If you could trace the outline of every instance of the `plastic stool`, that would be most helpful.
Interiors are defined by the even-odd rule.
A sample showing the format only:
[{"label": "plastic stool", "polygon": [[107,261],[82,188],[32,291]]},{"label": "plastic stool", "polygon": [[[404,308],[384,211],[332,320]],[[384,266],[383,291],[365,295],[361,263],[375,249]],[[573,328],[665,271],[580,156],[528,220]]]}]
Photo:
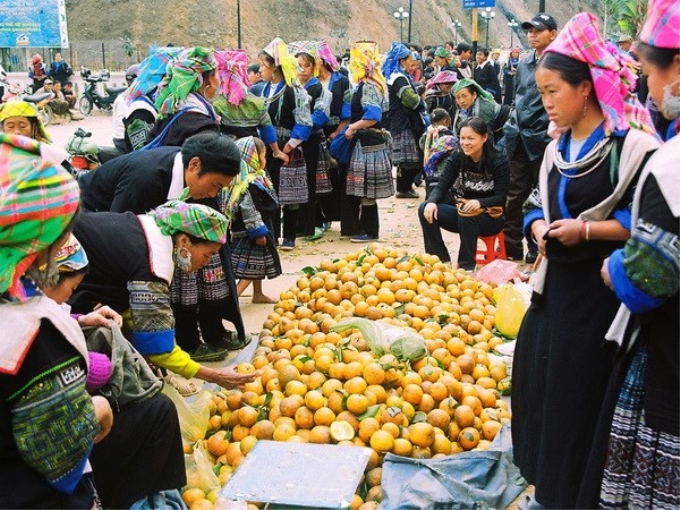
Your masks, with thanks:
[{"label": "plastic stool", "polygon": [[[477,265],[485,265],[497,259],[507,260],[507,258],[503,232],[502,231],[497,234],[492,236],[478,238],[478,243],[481,242],[484,244],[484,248],[480,250],[479,243],[475,258]],[[498,241],[498,245],[496,247],[496,241]]]}]

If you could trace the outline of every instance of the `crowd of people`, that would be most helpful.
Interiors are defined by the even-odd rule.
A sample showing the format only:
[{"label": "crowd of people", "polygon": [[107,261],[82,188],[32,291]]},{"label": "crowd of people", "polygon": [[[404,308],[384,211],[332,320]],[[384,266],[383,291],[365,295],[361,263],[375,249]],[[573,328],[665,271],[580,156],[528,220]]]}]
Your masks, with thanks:
[{"label": "crowd of people", "polygon": [[[205,365],[248,343],[237,298],[252,284],[254,302],[269,303],[262,281],[282,274],[279,252],[294,250],[297,238],[320,239],[333,222],[356,244],[380,239],[379,199],[418,200],[418,183],[425,183],[425,199],[417,210],[426,251],[451,264],[450,248],[443,242],[442,229],[459,234],[458,268],[474,272],[478,238],[504,233],[509,258],[537,264],[532,302],[519,331],[513,369],[512,430],[515,463],[535,490],[521,508],[678,507],[680,459],[678,317],[680,178],[675,161],[680,120],[680,7],[675,0],[650,0],[649,15],[633,49],[642,66],[649,98],[639,99],[639,67],[628,51],[601,37],[595,15],[578,13],[560,30],[552,16],[541,12],[523,24],[531,50],[523,58],[514,47],[501,65],[498,51],[463,44],[421,48],[394,42],[384,56],[374,41],[353,42],[346,59],[338,59],[325,41],[272,39],[252,64],[244,50],[215,50],[198,46],[160,48],[128,70],[129,86],[114,108],[114,144],[121,153],[90,172],[78,172],[53,158],[47,133],[32,104],[16,101],[0,108],[0,323],[16,325],[0,349],[0,507],[92,508],[97,500],[110,509],[146,504],[183,506],[176,491],[186,483],[178,421],[170,400],[160,392],[163,379],[186,395],[194,392],[193,377],[227,388],[240,387],[257,376]],[[68,82],[69,68],[56,54],[50,70],[37,57],[30,63],[35,89]]]}]

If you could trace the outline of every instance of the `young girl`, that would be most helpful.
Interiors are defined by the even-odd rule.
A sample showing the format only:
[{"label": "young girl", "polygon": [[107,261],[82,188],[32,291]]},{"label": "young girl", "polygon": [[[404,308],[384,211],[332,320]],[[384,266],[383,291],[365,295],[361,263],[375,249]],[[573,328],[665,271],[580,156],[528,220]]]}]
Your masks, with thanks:
[{"label": "young girl", "polygon": [[273,303],[277,302],[262,292],[262,281],[265,277],[274,278],[280,275],[282,271],[274,236],[274,218],[278,211],[278,199],[272,183],[264,170],[266,162],[266,150],[264,142],[258,138],[250,136],[236,141],[241,151],[242,163],[241,172],[229,189],[225,189],[223,199],[225,215],[230,219],[232,260],[232,265],[236,278],[240,279],[237,286],[237,293],[239,297],[253,281],[253,303]]},{"label": "young girl", "polygon": [[432,189],[436,186],[442,171],[443,163],[448,155],[459,148],[458,138],[452,134],[451,128],[451,118],[448,112],[442,108],[436,108],[432,111],[431,118],[432,124],[428,127],[426,133],[423,134],[420,140],[420,145],[424,152],[424,170],[426,186],[426,198],[428,198]]}]

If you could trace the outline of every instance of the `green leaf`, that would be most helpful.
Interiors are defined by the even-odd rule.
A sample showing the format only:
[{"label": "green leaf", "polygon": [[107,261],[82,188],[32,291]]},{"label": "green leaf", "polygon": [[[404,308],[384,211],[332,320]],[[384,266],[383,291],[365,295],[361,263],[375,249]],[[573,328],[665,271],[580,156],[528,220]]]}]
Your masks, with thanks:
[{"label": "green leaf", "polygon": [[381,404],[375,404],[375,405],[368,407],[366,411],[362,414],[357,417],[360,421],[366,418],[371,417],[375,417],[378,413],[381,407]]},{"label": "green leaf", "polygon": [[426,265],[422,258],[419,256],[415,256],[414,259],[420,266],[424,266]]},{"label": "green leaf", "polygon": [[265,397],[264,404],[264,406],[268,407],[270,404],[273,398],[273,394],[272,392],[268,392]]},{"label": "green leaf", "polygon": [[316,274],[316,273],[320,270],[311,266],[306,266],[301,269],[301,272],[308,276],[312,276]]}]

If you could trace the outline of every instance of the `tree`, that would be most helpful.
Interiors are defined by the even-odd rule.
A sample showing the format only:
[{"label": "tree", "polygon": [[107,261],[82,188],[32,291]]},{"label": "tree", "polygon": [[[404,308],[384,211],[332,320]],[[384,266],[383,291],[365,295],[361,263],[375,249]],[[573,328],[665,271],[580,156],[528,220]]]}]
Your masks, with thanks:
[{"label": "tree", "polygon": [[607,19],[610,18],[616,20],[618,33],[629,35],[634,39],[639,33],[645,20],[647,11],[647,0],[606,0],[605,5],[606,13],[604,30],[606,34],[610,32],[607,26]]},{"label": "tree", "polygon": [[132,57],[136,54],[137,48],[135,44],[133,43],[128,35],[121,38],[123,45],[123,49],[125,54],[128,58]]}]

